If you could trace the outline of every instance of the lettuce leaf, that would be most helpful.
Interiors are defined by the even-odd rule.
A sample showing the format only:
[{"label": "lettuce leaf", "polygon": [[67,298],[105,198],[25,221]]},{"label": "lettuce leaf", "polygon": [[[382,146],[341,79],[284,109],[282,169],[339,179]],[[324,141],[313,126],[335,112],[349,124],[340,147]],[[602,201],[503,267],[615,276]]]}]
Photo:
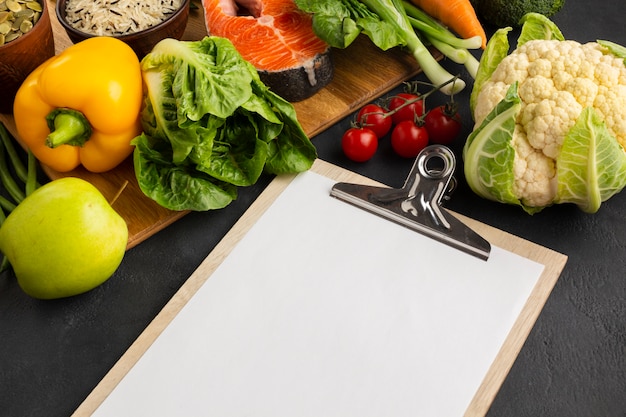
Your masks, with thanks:
[{"label": "lettuce leaf", "polygon": [[224,207],[238,195],[236,187],[253,185],[265,171],[271,174],[294,173],[309,169],[317,156],[316,150],[298,122],[293,106],[270,90],[261,81],[255,68],[242,58],[229,40],[218,37],[206,37],[199,41],[162,40],[142,61],[142,71],[146,88],[145,103],[141,116],[144,134],[133,141],[135,173],[142,191],[167,209],[202,211]]},{"label": "lettuce leaf", "polygon": [[187,166],[172,164],[171,145],[165,140],[143,134],[133,140],[133,143],[136,147],[133,157],[135,173],[142,192],[162,206],[174,210],[189,210],[202,211],[227,207],[237,196],[237,188],[233,185],[219,181],[209,175],[196,170],[189,171]]}]

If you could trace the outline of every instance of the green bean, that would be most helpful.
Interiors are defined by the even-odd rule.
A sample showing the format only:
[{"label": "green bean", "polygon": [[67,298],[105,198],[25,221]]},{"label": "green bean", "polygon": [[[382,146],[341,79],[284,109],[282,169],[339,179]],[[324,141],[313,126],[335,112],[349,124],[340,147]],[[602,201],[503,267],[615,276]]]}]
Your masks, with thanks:
[{"label": "green bean", "polygon": [[[6,255],[2,254],[2,258],[0,262],[0,272],[2,272],[7,269],[8,269],[10,265],[8,259]],[[3,210],[1,206],[0,208],[0,226],[1,228],[2,224],[6,218],[6,215]]]},{"label": "green bean", "polygon": [[0,272],[2,272],[7,269],[8,269],[10,265],[7,257],[5,256],[3,256],[0,265]]},{"label": "green bean", "polygon": [[[14,201],[14,203],[4,196],[0,195],[0,228],[6,217],[7,213],[11,213],[24,198],[40,186],[37,180],[37,160],[29,149],[28,156],[27,167],[25,167],[13,144],[12,139],[9,134],[4,125],[0,122],[0,180],[5,190]],[[0,273],[10,267],[8,259],[4,254],[0,254]],[[25,191],[22,190],[13,176],[13,171],[25,185]],[[13,170],[12,172],[7,163],[7,156],[8,154]]]},{"label": "green bean", "polygon": [[[17,206],[8,199],[3,196],[0,196],[0,209],[4,209],[8,212],[12,212],[16,207]],[[4,211],[3,214],[4,216]]]},{"label": "green bean", "polygon": [[4,125],[0,122],[0,138],[1,138],[7,153],[18,177],[23,181],[27,181],[27,177],[28,175],[27,170],[13,145],[13,141]]},{"label": "green bean", "polygon": [[36,189],[40,186],[37,182],[37,161],[33,153],[29,149],[28,154],[28,173],[25,186],[25,195],[28,196]]},{"label": "green bean", "polygon": [[6,150],[5,146],[0,146],[0,179],[5,189],[12,198],[19,204],[25,198],[25,194],[23,190],[19,188],[19,187],[15,180],[12,176],[6,161]]}]

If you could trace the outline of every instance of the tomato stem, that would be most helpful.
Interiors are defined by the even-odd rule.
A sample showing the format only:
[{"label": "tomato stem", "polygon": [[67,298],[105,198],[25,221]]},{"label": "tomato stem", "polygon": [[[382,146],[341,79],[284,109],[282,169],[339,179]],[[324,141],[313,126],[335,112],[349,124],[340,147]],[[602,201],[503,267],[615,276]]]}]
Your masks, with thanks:
[{"label": "tomato stem", "polygon": [[[417,95],[417,97],[413,99],[406,99],[404,103],[392,110],[391,110],[385,114],[385,117],[391,116],[399,111],[403,108],[421,100],[425,102],[425,99],[432,94],[440,90],[447,85],[456,81],[459,78],[458,75],[450,79],[439,85],[435,86],[425,93],[422,94],[418,92],[415,86],[421,82],[417,81],[410,83],[405,83],[410,87],[407,87],[406,91],[411,93]],[[424,84],[431,85],[433,84],[427,83],[421,83]],[[453,99],[453,95],[451,95],[451,102]]]}]

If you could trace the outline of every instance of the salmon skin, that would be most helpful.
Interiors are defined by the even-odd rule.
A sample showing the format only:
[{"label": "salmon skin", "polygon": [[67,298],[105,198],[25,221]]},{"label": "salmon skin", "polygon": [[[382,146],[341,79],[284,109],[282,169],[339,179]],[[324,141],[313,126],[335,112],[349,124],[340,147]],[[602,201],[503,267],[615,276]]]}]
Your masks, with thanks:
[{"label": "salmon skin", "polygon": [[330,82],[333,75],[333,65],[330,53],[330,46],[315,35],[312,26],[312,17],[298,8],[292,0],[202,0],[207,31],[212,36],[217,36],[229,39],[245,60],[255,66],[263,82],[280,96],[289,101],[300,101],[312,95]]}]

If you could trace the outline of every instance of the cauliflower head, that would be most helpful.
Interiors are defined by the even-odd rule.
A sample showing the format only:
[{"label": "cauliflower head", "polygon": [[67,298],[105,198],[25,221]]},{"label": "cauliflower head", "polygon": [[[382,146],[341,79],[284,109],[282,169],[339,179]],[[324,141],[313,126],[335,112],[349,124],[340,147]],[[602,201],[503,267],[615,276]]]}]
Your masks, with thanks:
[{"label": "cauliflower head", "polygon": [[[479,85],[472,102],[475,129],[465,146],[464,153],[468,183],[478,194],[503,202],[520,204],[531,213],[555,203],[574,202],[586,211],[596,211],[600,203],[621,190],[626,180],[626,155],[622,149],[626,149],[626,67],[624,58],[598,42],[582,44],[572,40],[556,39],[528,39],[491,67],[489,76]],[[597,191],[596,195],[572,196],[568,181],[577,175],[587,187],[597,172],[591,172],[590,163],[600,163],[614,167],[614,163],[606,163],[608,156],[599,156],[607,145],[614,153],[609,157],[623,162],[613,172],[603,174],[616,181],[608,192]],[[466,160],[471,157],[482,158],[483,162],[497,154],[485,153],[485,143],[494,140],[493,136],[499,136],[497,142],[510,149],[511,158],[507,159],[505,168],[501,163],[477,180],[475,176],[478,160]],[[505,199],[498,196],[485,181],[498,170],[510,170],[510,179]],[[582,158],[573,173],[571,165],[571,158]],[[510,118],[508,128],[503,122],[504,115]],[[551,24],[545,17],[538,22],[547,25]],[[595,188],[606,188],[606,184],[595,184]],[[565,141],[571,141],[570,145],[564,149]],[[611,143],[598,143],[599,138]],[[575,190],[587,194],[589,190]],[[581,146],[572,148],[574,142]],[[473,153],[469,148],[474,145]],[[481,140],[474,140],[481,135]]]},{"label": "cauliflower head", "polygon": [[617,58],[596,42],[583,44],[569,40],[533,40],[524,44],[502,60],[489,81],[484,84],[477,98],[474,116],[476,123],[480,124],[496,105],[504,98],[509,87],[517,81],[521,107],[516,123],[512,144],[516,150],[514,166],[515,179],[514,186],[515,194],[528,206],[546,206],[556,197],[556,175],[555,162],[566,136],[585,107],[593,107],[604,121],[608,130],[622,146],[626,148],[626,68],[623,59]]}]

